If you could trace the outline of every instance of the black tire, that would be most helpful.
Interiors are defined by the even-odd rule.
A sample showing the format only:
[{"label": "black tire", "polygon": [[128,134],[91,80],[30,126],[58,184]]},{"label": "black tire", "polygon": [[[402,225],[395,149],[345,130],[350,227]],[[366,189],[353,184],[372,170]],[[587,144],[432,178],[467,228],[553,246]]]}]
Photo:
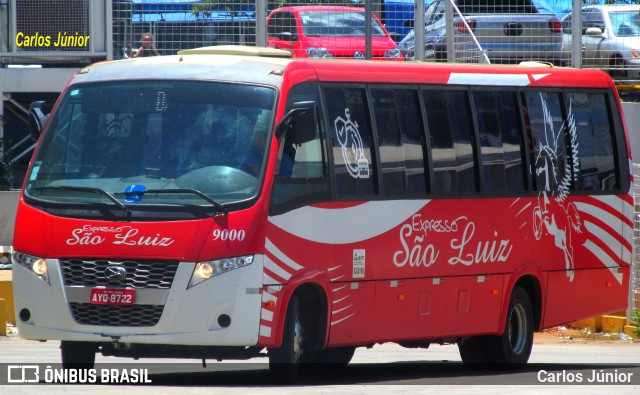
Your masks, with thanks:
[{"label": "black tire", "polygon": [[511,369],[518,369],[524,367],[527,363],[532,349],[534,328],[533,323],[533,311],[530,299],[526,291],[520,287],[516,287],[513,291],[510,301],[507,318],[503,335],[492,339],[495,344],[495,362]]},{"label": "black tire", "polygon": [[480,336],[469,339],[459,344],[460,355],[465,365],[473,369],[483,368],[516,370],[524,367],[527,363],[531,352],[533,341],[533,312],[531,302],[527,293],[521,287],[515,287],[511,296],[503,335],[496,336]]},{"label": "black tire", "polygon": [[272,348],[268,350],[269,364],[270,373],[273,379],[278,383],[285,383],[290,384],[296,382],[298,378],[301,365],[303,358],[308,357],[304,355],[308,348],[305,339],[308,329],[303,324],[300,302],[297,296],[293,296],[290,301],[287,310],[285,320],[282,344],[280,348]]},{"label": "black tire", "polygon": [[76,369],[93,369],[95,363],[96,353],[98,350],[98,346],[94,343],[67,341],[62,341],[60,346],[62,363],[63,368],[67,369],[71,368]]},{"label": "black tire", "polygon": [[348,365],[352,358],[355,352],[356,347],[338,347],[334,348],[329,348],[321,350],[316,350],[314,353],[314,362],[327,365],[326,367],[331,368],[342,368]]},{"label": "black tire", "polygon": [[486,369],[489,359],[488,351],[489,343],[489,336],[476,336],[465,340],[458,345],[460,354],[463,362],[468,369]]},{"label": "black tire", "polygon": [[625,78],[628,76],[627,71],[625,68],[625,64],[623,59],[618,56],[614,56],[610,61],[610,65],[609,74],[611,78]]}]

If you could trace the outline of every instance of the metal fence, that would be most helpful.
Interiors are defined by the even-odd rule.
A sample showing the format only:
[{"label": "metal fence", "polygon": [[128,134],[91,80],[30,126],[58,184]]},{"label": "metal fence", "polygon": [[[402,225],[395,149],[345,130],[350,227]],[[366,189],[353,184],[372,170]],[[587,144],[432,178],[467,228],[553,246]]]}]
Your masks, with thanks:
[{"label": "metal fence", "polygon": [[[159,54],[173,54],[178,50],[202,46],[234,44],[247,45],[274,45],[272,40],[277,38],[273,28],[267,26],[267,16],[275,10],[284,7],[309,6],[319,6],[326,10],[333,6],[348,7],[368,11],[374,16],[373,24],[377,24],[376,19],[383,25],[392,41],[399,44],[406,36],[412,34],[414,25],[424,25],[424,10],[434,0],[427,0],[422,4],[413,0],[305,0],[283,1],[261,0],[237,0],[233,1],[219,0],[182,1],[178,0],[169,1],[127,0],[113,0],[113,29],[114,59],[125,57],[135,53],[141,46],[142,35],[148,33],[152,35]],[[306,22],[311,17],[307,11],[307,15],[299,16],[297,23],[292,13],[288,22],[275,22],[295,27],[291,31],[296,38],[308,37],[312,41],[320,42],[326,46],[328,39],[315,35],[305,34]],[[322,22],[327,30],[329,36],[336,37],[345,22],[347,11],[333,11],[331,15],[342,12],[345,17],[328,17]],[[467,45],[468,38],[464,38],[465,47],[458,49],[455,59],[460,61],[467,57],[477,59],[477,49]],[[353,45],[352,52],[360,51],[361,43]],[[355,36],[367,37],[364,31],[359,31]],[[469,50],[476,53],[471,55],[462,53]],[[438,49],[446,52],[446,48],[440,47]],[[375,29],[371,34],[375,37]]]},{"label": "metal fence", "polygon": [[[350,0],[58,0],[0,0],[0,62],[24,62],[25,55],[38,55],[33,61],[45,60],[53,54],[64,54],[73,61],[71,54],[92,62],[100,57],[117,59],[133,55],[140,46],[142,34],[151,33],[160,55],[172,54],[179,50],[202,46],[232,44],[251,45],[273,45],[274,40],[284,38],[283,31],[267,24],[267,16],[276,9],[288,6],[321,6],[326,11],[328,6],[344,6],[363,9],[380,21],[405,59],[470,62],[513,63],[524,61],[544,61],[565,66],[602,68],[617,78],[640,78],[640,0],[423,0]],[[331,47],[331,43],[320,36],[306,33],[306,25],[313,22],[308,14],[296,19],[291,15],[288,25],[292,27],[288,39],[293,47]],[[372,57],[376,32],[365,31],[366,57]],[[328,18],[323,22],[325,27],[338,29],[345,18]],[[352,52],[360,51],[361,42],[352,39]],[[60,36],[69,45],[53,46]],[[52,43],[46,46],[43,37],[50,37]],[[81,42],[83,37],[91,37],[89,44]],[[618,5],[601,4],[614,2]]]},{"label": "metal fence", "polygon": [[143,34],[151,34],[160,55],[174,54],[179,50],[204,46],[233,44],[240,45],[256,45],[256,11],[255,3],[246,1],[184,2],[179,1],[173,2],[162,1],[154,2],[136,0],[132,1],[122,0],[114,0],[113,5],[113,29],[114,59],[133,55],[140,48]]},{"label": "metal fence", "polygon": [[[231,44],[256,45],[274,45],[282,31],[266,25],[266,17],[275,9],[288,6],[335,6],[365,8],[379,19],[399,47],[402,57],[411,60],[416,59],[465,62],[517,63],[524,61],[543,61],[565,66],[602,68],[618,78],[636,78],[640,73],[640,33],[639,6],[637,0],[624,0],[616,2],[632,5],[597,5],[605,0],[582,0],[583,12],[573,12],[574,0],[427,0],[423,3],[415,0],[304,0],[284,1],[262,0],[201,0],[197,1],[175,0],[113,0],[113,29],[114,57],[118,58],[133,54],[139,48],[142,34],[151,32],[160,54],[171,54],[179,50],[201,46]],[[310,41],[320,45],[328,44],[318,36],[312,37],[305,33],[309,13],[295,20],[292,13],[289,23],[279,22],[293,27],[289,39],[293,46],[308,46]],[[340,23],[339,18],[327,19],[324,24]],[[582,28],[573,29],[574,24]]]}]

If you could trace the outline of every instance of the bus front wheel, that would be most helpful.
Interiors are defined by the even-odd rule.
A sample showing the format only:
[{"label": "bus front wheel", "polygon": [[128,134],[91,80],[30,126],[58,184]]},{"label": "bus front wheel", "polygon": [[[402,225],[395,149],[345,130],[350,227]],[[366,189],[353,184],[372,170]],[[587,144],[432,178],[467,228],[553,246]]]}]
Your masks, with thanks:
[{"label": "bus front wheel", "polygon": [[321,364],[329,365],[325,367],[341,368],[347,366],[351,360],[355,352],[355,347],[338,347],[334,348],[328,348],[320,350],[315,350],[315,355],[314,362]]},{"label": "bus front wheel", "polygon": [[61,351],[62,366],[66,369],[72,368],[81,369],[91,369],[94,367],[96,355],[98,348],[96,344],[87,342],[61,341],[60,349]]},{"label": "bus front wheel", "polygon": [[471,338],[459,344],[459,351],[464,364],[472,368],[487,368],[518,369],[525,366],[529,358],[533,342],[533,309],[528,295],[524,289],[517,287],[513,291],[509,305],[508,313],[503,334],[495,336],[479,336]]},{"label": "bus front wheel", "polygon": [[300,368],[306,350],[309,347],[306,340],[308,335],[307,331],[309,330],[304,324],[300,301],[297,296],[292,296],[286,313],[282,344],[280,348],[268,349],[269,365],[270,374],[277,383],[292,383],[297,380]]}]

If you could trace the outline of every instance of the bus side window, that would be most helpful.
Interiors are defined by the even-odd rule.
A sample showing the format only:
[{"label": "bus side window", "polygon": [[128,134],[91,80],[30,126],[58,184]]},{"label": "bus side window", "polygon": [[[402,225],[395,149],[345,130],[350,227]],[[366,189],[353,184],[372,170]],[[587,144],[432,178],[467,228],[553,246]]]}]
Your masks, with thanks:
[{"label": "bus side window", "polygon": [[524,192],[526,178],[524,173],[523,158],[523,144],[520,119],[518,112],[516,91],[479,90],[472,93],[476,114],[479,135],[482,164],[483,189],[487,194],[501,194],[509,192]]},{"label": "bus side window", "polygon": [[459,90],[438,90],[424,89],[423,94],[431,142],[431,155],[433,164],[434,176],[433,193],[441,195],[460,195],[472,193],[477,190],[477,185],[475,172],[474,137],[473,124],[467,91]]},{"label": "bus side window", "polygon": [[382,191],[385,196],[421,195],[427,192],[423,151],[423,126],[418,93],[417,89],[403,89],[373,88],[371,91],[377,134],[382,175]]},{"label": "bus side window", "polygon": [[375,165],[373,161],[372,152],[373,141],[365,88],[355,87],[324,87],[323,92],[327,109],[330,147],[333,151],[333,157],[335,176],[335,186],[338,197],[353,197],[358,198],[376,193],[376,182]]},{"label": "bus side window", "polygon": [[533,150],[531,154],[532,177],[534,182],[534,191],[545,192],[549,195],[555,196],[568,192],[567,186],[571,183],[572,176],[567,170],[571,167],[566,163],[569,159],[567,153],[564,119],[561,104],[561,94],[557,92],[528,91],[523,94],[530,125]]},{"label": "bus side window", "polygon": [[[278,157],[278,167],[276,171],[277,177],[282,178],[304,179],[321,178],[325,178],[325,167],[324,158],[321,140],[320,125],[316,123],[315,128],[314,138],[301,144],[295,144],[293,131],[289,131],[283,136]],[[291,89],[285,113],[291,110],[293,103],[300,102],[313,102],[318,103],[315,91],[315,86],[311,84],[301,84]],[[320,119],[319,113],[316,119]]]},{"label": "bus side window", "polygon": [[385,196],[402,195],[406,188],[405,174],[406,174],[404,153],[402,148],[401,137],[394,93],[391,89],[371,89],[371,95],[376,126],[382,176],[382,190]]},{"label": "bus side window", "polygon": [[427,169],[428,156],[425,145],[425,128],[420,105],[419,92],[415,90],[410,90],[397,90],[395,94],[398,110],[402,139],[402,143],[405,156],[406,176],[406,192],[410,194],[422,194],[430,191],[429,173]]},{"label": "bus side window", "polygon": [[324,167],[322,155],[322,147],[318,130],[316,130],[316,138],[308,142],[301,144],[294,144],[291,140],[290,135],[285,137],[279,156],[279,165],[277,173],[278,177],[286,177],[303,179],[312,178],[324,178]]},{"label": "bus side window", "polygon": [[[301,144],[294,144],[292,130],[288,130],[281,138],[270,215],[276,215],[303,206],[317,202],[325,201],[330,199],[329,179],[326,175],[326,156],[323,148],[322,131],[318,123],[315,129],[315,138]],[[316,93],[316,85],[309,83],[305,83],[293,87],[289,92],[285,114],[289,111],[294,103],[308,101],[319,103]]]},{"label": "bus side window", "polygon": [[568,129],[570,135],[574,134],[577,141],[577,148],[573,154],[577,159],[578,170],[577,179],[577,189],[581,191],[609,191],[619,188],[618,181],[616,177],[616,162],[612,123],[610,118],[605,94],[597,93],[571,93],[567,95],[569,115],[574,117],[575,130]]}]

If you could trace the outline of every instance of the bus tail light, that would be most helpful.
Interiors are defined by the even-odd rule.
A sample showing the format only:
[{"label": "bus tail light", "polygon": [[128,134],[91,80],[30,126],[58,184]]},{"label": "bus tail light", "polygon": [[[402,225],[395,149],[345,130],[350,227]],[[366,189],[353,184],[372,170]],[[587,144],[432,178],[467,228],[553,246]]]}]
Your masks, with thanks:
[{"label": "bus tail light", "polygon": [[206,280],[216,276],[238,268],[250,265],[253,261],[253,255],[246,255],[248,256],[243,256],[203,262],[197,262],[196,264],[187,288],[188,289]]},{"label": "bus tail light", "polygon": [[12,260],[13,264],[20,265],[26,268],[31,271],[34,275],[41,279],[45,282],[50,285],[48,274],[48,270],[47,265],[45,259],[19,252],[14,250],[12,256]]}]

